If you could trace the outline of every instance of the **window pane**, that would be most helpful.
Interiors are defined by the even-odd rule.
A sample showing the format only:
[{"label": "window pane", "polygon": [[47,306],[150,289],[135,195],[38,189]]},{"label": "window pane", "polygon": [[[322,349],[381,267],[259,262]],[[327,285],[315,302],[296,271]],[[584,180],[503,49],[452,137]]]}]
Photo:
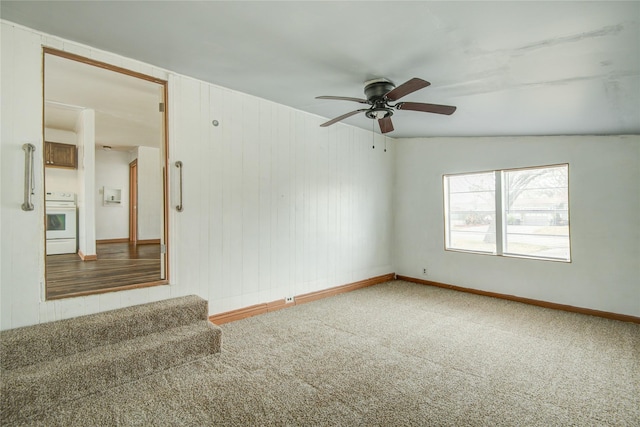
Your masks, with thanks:
[{"label": "window pane", "polygon": [[495,253],[496,248],[495,227],[495,177],[494,172],[476,174],[445,176],[446,198],[446,249],[455,249]]},{"label": "window pane", "polygon": [[568,194],[568,165],[508,171],[503,171],[504,195],[504,253],[507,254],[570,260]]}]

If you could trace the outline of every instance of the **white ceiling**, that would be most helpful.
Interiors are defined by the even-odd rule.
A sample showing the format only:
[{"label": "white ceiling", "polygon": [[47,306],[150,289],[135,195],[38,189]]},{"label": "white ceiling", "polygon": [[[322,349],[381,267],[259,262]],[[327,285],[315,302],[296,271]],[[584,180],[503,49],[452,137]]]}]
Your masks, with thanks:
[{"label": "white ceiling", "polygon": [[[3,19],[273,101],[328,118],[357,109],[362,105],[345,101],[315,100],[317,95],[363,96],[363,81],[384,76],[399,84],[415,76],[430,81],[432,85],[402,100],[454,105],[459,108],[451,117],[401,110],[393,116],[395,130],[389,137],[587,134],[640,134],[640,1],[560,2],[485,2],[367,1],[321,2],[130,1],[126,2],[2,1],[0,6]],[[372,121],[360,114],[344,121],[371,130]]]},{"label": "white ceiling", "polygon": [[98,146],[108,146],[114,149],[130,150],[137,146],[160,147],[163,140],[163,116],[159,109],[159,103],[164,102],[164,87],[160,84],[53,55],[46,54],[44,64],[45,86],[44,84],[45,110],[44,119],[46,128],[75,132],[79,112],[84,109],[92,109],[95,113],[95,139]]}]

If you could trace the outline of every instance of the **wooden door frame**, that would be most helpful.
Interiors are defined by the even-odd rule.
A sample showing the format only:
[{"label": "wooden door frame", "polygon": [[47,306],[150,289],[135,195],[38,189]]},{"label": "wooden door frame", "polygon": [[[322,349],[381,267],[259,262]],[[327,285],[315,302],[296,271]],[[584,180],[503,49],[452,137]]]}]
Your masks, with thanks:
[{"label": "wooden door frame", "polygon": [[[161,273],[163,278],[157,281],[135,284],[125,288],[119,287],[82,292],[81,295],[90,295],[122,290],[169,284],[169,202],[168,185],[169,157],[168,114],[169,82],[163,79],[83,56],[43,45],[42,50],[42,122],[42,136],[44,141],[45,107],[45,62],[46,55],[51,55],[82,63],[144,80],[158,84],[162,93],[162,100],[158,110],[162,115],[162,139],[161,144],[162,168],[163,195],[164,207],[163,230],[164,234],[161,239]],[[136,229],[132,236],[137,243],[138,222],[137,205],[136,201],[134,214]],[[45,273],[44,283],[46,296],[47,277]],[[137,200],[137,185],[134,186],[134,194]],[[80,294],[74,294],[69,296],[80,296]],[[43,170],[44,168],[44,153],[43,155]],[[43,216],[43,221],[46,221],[46,216]],[[45,271],[46,273],[46,257],[45,259]],[[138,171],[136,161],[136,173]],[[140,181],[136,178],[135,182]]]},{"label": "wooden door frame", "polygon": [[137,212],[138,196],[137,192],[138,184],[137,159],[134,159],[129,165],[129,243],[137,244],[138,217]]}]

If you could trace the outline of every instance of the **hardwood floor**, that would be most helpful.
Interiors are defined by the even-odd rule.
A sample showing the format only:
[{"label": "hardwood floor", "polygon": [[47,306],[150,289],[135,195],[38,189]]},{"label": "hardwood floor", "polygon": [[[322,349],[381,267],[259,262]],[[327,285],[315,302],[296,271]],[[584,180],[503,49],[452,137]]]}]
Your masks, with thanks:
[{"label": "hardwood floor", "polygon": [[77,254],[46,255],[46,299],[53,299],[90,294],[108,290],[115,290],[143,283],[156,283],[161,281],[160,244],[132,245],[128,243],[97,243],[97,250],[98,259],[94,261],[82,261]]}]

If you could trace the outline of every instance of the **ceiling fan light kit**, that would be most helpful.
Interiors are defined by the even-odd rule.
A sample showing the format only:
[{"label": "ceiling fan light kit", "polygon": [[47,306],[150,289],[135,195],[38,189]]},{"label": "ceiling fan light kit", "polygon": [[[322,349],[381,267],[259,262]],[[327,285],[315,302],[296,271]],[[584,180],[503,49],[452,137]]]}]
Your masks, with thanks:
[{"label": "ceiling fan light kit", "polygon": [[392,103],[407,95],[430,85],[430,83],[419,78],[413,78],[397,87],[391,80],[382,77],[365,82],[364,92],[367,99],[337,96],[319,96],[315,99],[346,100],[370,105],[370,108],[360,109],[342,115],[320,125],[322,127],[326,127],[364,111],[366,117],[378,121],[381,133],[385,134],[394,130],[391,118],[395,110],[406,110],[451,115],[457,108],[453,106],[411,102],[402,102]]}]

